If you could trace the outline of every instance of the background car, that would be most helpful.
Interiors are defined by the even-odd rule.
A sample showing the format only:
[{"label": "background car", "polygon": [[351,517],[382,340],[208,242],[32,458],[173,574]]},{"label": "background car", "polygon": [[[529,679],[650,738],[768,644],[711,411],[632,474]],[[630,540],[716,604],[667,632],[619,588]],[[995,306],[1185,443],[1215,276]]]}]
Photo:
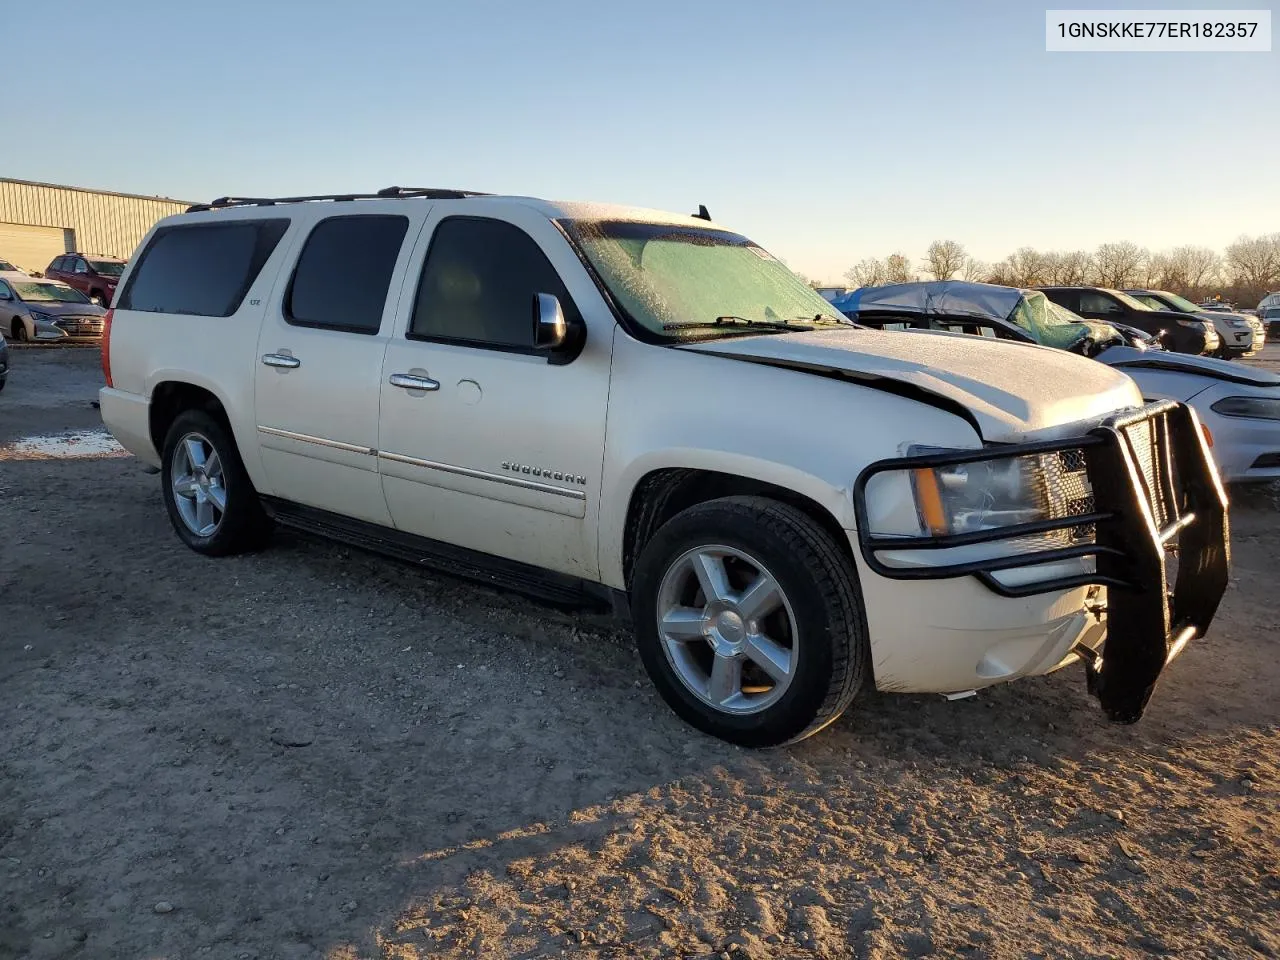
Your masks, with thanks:
[{"label": "background car", "polygon": [[1197,412],[1223,479],[1230,482],[1272,481],[1280,477],[1280,375],[1216,358],[1185,355],[1147,347],[1127,336],[1124,330],[1081,318],[1043,296],[1040,291],[956,281],[936,281],[861,289],[833,305],[860,324],[885,329],[924,330],[987,335],[1071,350],[1123,371],[1137,383],[1146,401],[1173,399],[1187,404]]},{"label": "background car", "polygon": [[1266,308],[1261,313],[1261,321],[1266,327],[1270,335],[1274,337],[1280,336],[1280,304]]},{"label": "background car", "polygon": [[48,341],[88,341],[101,339],[106,310],[92,303],[79,291],[67,285],[46,279],[38,279],[19,274],[0,274],[0,329],[8,333],[17,342]]},{"label": "background car", "polygon": [[11,263],[0,258],[0,273],[12,272],[17,273],[22,273],[19,269]]},{"label": "background car", "polygon": [[1122,291],[1154,310],[1178,312],[1214,323],[1221,342],[1216,355],[1226,358],[1232,358],[1253,355],[1265,345],[1266,331],[1261,321],[1248,315],[1217,310],[1203,309],[1185,298],[1171,292],[1145,289],[1130,289]]},{"label": "background car", "polygon": [[84,293],[90,301],[104,307],[110,306],[117,285],[127,262],[111,257],[74,253],[55,258],[45,271],[45,276],[65,283]]},{"label": "background car", "polygon": [[1189,354],[1211,354],[1220,347],[1220,338],[1212,322],[1169,310],[1156,311],[1121,291],[1099,287],[1044,286],[1038,288],[1053,302],[1081,317],[1108,323],[1119,322],[1159,336],[1166,349]]}]

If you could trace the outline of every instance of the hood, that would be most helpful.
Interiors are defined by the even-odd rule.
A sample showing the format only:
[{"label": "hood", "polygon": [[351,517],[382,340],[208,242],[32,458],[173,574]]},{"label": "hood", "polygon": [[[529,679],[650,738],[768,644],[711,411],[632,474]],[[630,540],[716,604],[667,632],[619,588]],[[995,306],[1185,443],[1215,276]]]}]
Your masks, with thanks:
[{"label": "hood", "polygon": [[1030,439],[1051,439],[1078,431],[1080,424],[1141,404],[1141,395],[1130,378],[1104,365],[1064,351],[961,334],[927,331],[892,332],[853,328],[741,337],[680,345],[675,348],[825,374],[835,374],[872,386],[886,382],[910,386],[968,410],[985,440],[1001,442]]},{"label": "hood", "polygon": [[1113,347],[1102,352],[1096,359],[1107,365],[1123,370],[1147,369],[1192,374],[1218,380],[1267,387],[1280,387],[1280,376],[1262,369],[1212,357],[1168,352],[1139,350],[1128,347]]},{"label": "hood", "polygon": [[1208,320],[1216,324],[1220,321],[1242,321],[1248,325],[1252,318],[1247,315],[1232,312],[1232,313],[1217,311],[1200,311],[1192,315],[1198,319]]},{"label": "hood", "polygon": [[29,311],[34,311],[57,317],[68,316],[105,316],[106,310],[92,303],[78,303],[31,301],[22,301]]}]

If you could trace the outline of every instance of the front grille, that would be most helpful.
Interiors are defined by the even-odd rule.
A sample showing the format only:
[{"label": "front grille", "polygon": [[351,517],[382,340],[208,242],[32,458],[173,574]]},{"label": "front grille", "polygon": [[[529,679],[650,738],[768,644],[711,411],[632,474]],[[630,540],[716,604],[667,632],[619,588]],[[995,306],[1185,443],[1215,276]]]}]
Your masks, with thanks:
[{"label": "front grille", "polygon": [[1161,530],[1176,522],[1180,515],[1177,499],[1177,484],[1168,434],[1168,428],[1162,413],[1154,417],[1135,421],[1122,427],[1121,433],[1128,445],[1138,469],[1143,488],[1140,492],[1150,507],[1156,527]]},{"label": "front grille", "polygon": [[[1087,473],[1087,462],[1083,448],[1070,448],[1045,456],[1041,460],[1041,467],[1044,472],[1047,514],[1051,518],[1062,519],[1089,514],[1095,512],[1095,500],[1092,487]],[[1089,523],[1063,529],[1058,532],[1056,538],[1076,543],[1091,541],[1095,535],[1095,524]]]}]

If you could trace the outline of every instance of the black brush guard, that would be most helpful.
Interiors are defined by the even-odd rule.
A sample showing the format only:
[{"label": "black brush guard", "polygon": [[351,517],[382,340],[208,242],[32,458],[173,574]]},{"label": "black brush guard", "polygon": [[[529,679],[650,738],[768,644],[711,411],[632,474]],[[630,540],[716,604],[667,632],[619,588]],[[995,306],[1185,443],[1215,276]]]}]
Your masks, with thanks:
[{"label": "black brush guard", "polygon": [[[1130,724],[1140,719],[1163,669],[1191,639],[1205,635],[1226,589],[1229,566],[1227,498],[1194,410],[1169,400],[1106,421],[1082,437],[879,461],[864,470],[855,483],[854,500],[861,549],[868,566],[879,575],[896,579],[934,579],[973,575],[1000,596],[1015,597],[1047,593],[1091,585],[1107,586],[1107,635],[1100,660],[1084,655],[1089,686],[1111,721]],[[1090,510],[992,530],[932,537],[871,536],[865,500],[866,484],[878,473],[940,467],[1037,454],[1077,454],[1082,457],[1093,500]],[[1095,530],[1091,542],[963,563],[909,568],[886,565],[879,557],[880,551],[943,549],[1089,527]],[[1031,567],[1079,557],[1095,557],[1095,572],[1008,586],[992,575],[1000,570]],[[1176,577],[1169,590],[1168,555],[1177,555]]]}]

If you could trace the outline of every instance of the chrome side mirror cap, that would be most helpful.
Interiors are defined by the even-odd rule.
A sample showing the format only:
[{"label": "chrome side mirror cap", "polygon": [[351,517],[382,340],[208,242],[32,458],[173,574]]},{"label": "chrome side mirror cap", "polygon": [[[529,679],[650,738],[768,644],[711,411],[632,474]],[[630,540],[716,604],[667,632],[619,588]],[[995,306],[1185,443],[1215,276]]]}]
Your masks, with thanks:
[{"label": "chrome side mirror cap", "polygon": [[536,293],[534,299],[534,349],[540,351],[550,351],[562,347],[568,339],[568,328],[561,304],[556,296],[546,293]]}]

